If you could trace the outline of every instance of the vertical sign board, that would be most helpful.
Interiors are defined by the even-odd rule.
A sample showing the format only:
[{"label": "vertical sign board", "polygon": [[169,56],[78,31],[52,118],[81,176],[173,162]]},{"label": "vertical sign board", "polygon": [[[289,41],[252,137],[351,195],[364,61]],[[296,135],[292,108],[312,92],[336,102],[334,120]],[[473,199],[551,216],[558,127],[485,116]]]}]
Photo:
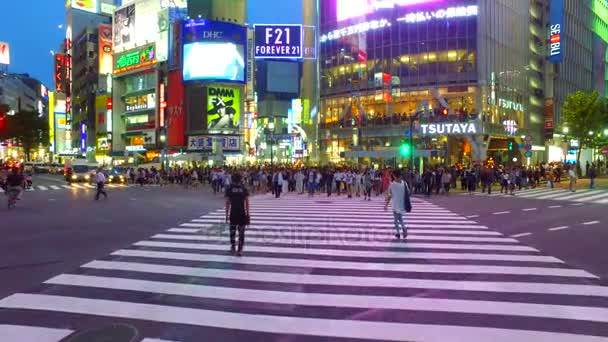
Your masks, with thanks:
[{"label": "vertical sign board", "polygon": [[50,151],[51,153],[55,153],[55,100],[54,92],[49,90],[48,95],[48,102],[49,106],[48,115],[49,133]]},{"label": "vertical sign board", "polygon": [[98,41],[99,47],[99,74],[107,75],[112,73],[112,62],[113,64],[112,55],[112,26],[103,24],[99,26],[99,37]]},{"label": "vertical sign board", "polygon": [[10,48],[8,43],[4,42],[0,42],[0,64],[10,65]]},{"label": "vertical sign board", "polygon": [[58,92],[65,93],[66,89],[65,88],[66,84],[65,77],[66,77],[65,62],[66,58],[64,54],[54,54],[54,75],[55,91]]},{"label": "vertical sign board", "polygon": [[552,0],[550,3],[549,32],[549,59],[551,63],[560,63],[563,59],[563,46],[561,37],[564,27],[564,0]]},{"label": "vertical sign board", "polygon": [[184,133],[186,129],[185,125],[184,96],[185,93],[181,70],[171,71],[168,74],[168,83],[167,87],[171,90],[168,92],[166,113],[167,117],[167,145],[173,147],[178,147],[186,145]]},{"label": "vertical sign board", "polygon": [[246,58],[247,56],[246,85],[246,101],[254,101],[254,71],[255,67],[254,56],[254,31],[251,29],[247,29],[247,51]]},{"label": "vertical sign board", "polygon": [[302,24],[287,24],[285,25],[254,25],[255,44],[254,53],[256,58],[303,58],[302,43]]}]

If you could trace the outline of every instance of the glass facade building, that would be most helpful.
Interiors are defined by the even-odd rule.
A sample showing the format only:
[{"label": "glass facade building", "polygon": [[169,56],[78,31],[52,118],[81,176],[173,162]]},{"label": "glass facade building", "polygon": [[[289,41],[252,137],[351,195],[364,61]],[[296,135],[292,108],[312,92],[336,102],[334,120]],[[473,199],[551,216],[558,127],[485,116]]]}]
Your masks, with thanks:
[{"label": "glass facade building", "polygon": [[[484,160],[488,155],[503,162],[510,161],[521,153],[517,149],[522,135],[532,135],[539,142],[542,125],[542,89],[542,77],[543,59],[535,60],[536,49],[532,25],[533,16],[529,1],[482,1],[468,0],[444,2],[429,1],[407,6],[402,2],[321,0],[320,50],[321,84],[320,151],[323,162],[340,162],[351,158],[377,164],[392,159],[395,164],[408,162],[399,156],[398,147],[413,133],[416,154],[428,163],[465,164]],[[435,124],[442,127],[448,124],[471,124],[476,126],[476,134],[462,134],[424,135],[419,125]],[[541,45],[543,33],[541,17],[536,39]]]}]

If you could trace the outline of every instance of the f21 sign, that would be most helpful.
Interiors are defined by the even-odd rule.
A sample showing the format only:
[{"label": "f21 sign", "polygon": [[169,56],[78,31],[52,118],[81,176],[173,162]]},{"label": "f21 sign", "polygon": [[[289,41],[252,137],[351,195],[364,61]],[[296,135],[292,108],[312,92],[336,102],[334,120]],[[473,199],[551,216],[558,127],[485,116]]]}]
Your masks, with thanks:
[{"label": "f21 sign", "polygon": [[276,25],[254,25],[255,41],[254,54],[255,58],[302,58],[302,25]]}]

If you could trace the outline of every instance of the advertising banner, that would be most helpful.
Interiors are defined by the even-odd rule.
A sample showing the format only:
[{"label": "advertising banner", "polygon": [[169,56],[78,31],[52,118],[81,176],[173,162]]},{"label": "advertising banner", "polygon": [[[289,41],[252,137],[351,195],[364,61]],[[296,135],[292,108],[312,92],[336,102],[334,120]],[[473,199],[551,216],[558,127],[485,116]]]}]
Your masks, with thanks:
[{"label": "advertising banner", "polygon": [[240,100],[240,90],[236,88],[218,87],[207,87],[207,127],[209,130],[228,129],[238,129],[241,109]]},{"label": "advertising banner", "polygon": [[181,65],[182,40],[181,39],[182,28],[182,24],[178,22],[175,22],[170,24],[169,41],[168,64],[169,70],[179,69]]},{"label": "advertising banner", "polygon": [[8,43],[4,42],[0,42],[0,64],[4,64],[9,65],[10,63],[10,47]]},{"label": "advertising banner", "polygon": [[48,91],[48,102],[49,106],[48,113],[49,135],[50,149],[51,153],[55,153],[55,99],[54,92],[50,91],[49,93]]},{"label": "advertising banner", "polygon": [[254,101],[254,74],[255,70],[254,51],[254,32],[252,29],[248,29],[247,36],[247,65],[246,80],[247,78],[246,87],[246,100],[250,101]]},{"label": "advertising banner", "polygon": [[54,54],[54,74],[55,92],[66,92],[66,68],[65,61],[66,63],[66,58],[64,54]]},{"label": "advertising banner", "polygon": [[71,6],[73,9],[77,9],[93,13],[98,13],[99,4],[99,0],[71,0]]},{"label": "advertising banner", "polygon": [[564,0],[553,0],[550,2],[549,29],[549,59],[551,63],[558,63],[562,62],[563,58],[563,46],[561,43],[561,34],[563,29],[564,23]]},{"label": "advertising banner", "polygon": [[302,58],[302,25],[254,25],[255,37],[255,58]]},{"label": "advertising banner", "polygon": [[216,135],[198,135],[194,136],[188,136],[188,150],[193,151],[193,150],[200,151],[212,151],[214,140],[216,143],[218,148],[225,152],[230,151],[235,152],[241,150],[240,141],[240,136],[236,135],[228,135],[224,136]]},{"label": "advertising banner", "polygon": [[114,30],[114,48],[117,49],[121,48],[124,44],[128,44],[135,41],[135,4],[131,4],[131,5],[121,8],[116,11],[114,15],[114,20],[113,24]]},{"label": "advertising banner", "polygon": [[99,47],[99,74],[112,74],[112,26],[103,24],[99,26],[99,37],[98,41]]},{"label": "advertising banner", "polygon": [[102,133],[107,131],[106,126],[107,101],[108,97],[107,95],[102,95],[96,97],[95,103],[96,123],[95,129],[97,133]]},{"label": "advertising banner", "polygon": [[167,127],[167,146],[185,146],[185,134],[186,116],[184,102],[184,96],[185,92],[182,78],[181,71],[172,71],[168,73],[168,89],[171,89],[168,93],[166,113]]},{"label": "advertising banner", "polygon": [[155,44],[153,43],[138,48],[120,53],[114,55],[114,68],[113,73],[117,74],[152,65],[157,62]]},{"label": "advertising banner", "polygon": [[246,27],[237,24],[199,19],[184,21],[183,32],[183,77],[185,81],[200,80],[245,83],[245,51],[247,31]]}]

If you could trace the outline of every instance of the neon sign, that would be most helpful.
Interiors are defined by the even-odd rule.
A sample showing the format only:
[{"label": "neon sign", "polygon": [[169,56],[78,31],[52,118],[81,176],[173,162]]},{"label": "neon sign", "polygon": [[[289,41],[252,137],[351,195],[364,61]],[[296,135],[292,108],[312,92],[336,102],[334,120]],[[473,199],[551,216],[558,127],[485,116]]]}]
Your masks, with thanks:
[{"label": "neon sign", "polygon": [[431,124],[421,124],[420,126],[422,130],[422,135],[445,134],[449,135],[460,134],[477,134],[478,130],[476,125],[472,123],[436,123]]},{"label": "neon sign", "polygon": [[399,21],[409,23],[416,23],[425,22],[438,19],[444,19],[459,18],[473,16],[478,16],[478,6],[474,5],[469,6],[451,7],[434,11],[422,11],[409,13],[402,17],[396,20]]},{"label": "neon sign", "polygon": [[380,29],[391,25],[389,21],[385,19],[379,20],[373,20],[349,26],[341,29],[337,29],[321,36],[320,41],[321,43],[325,42],[329,40],[334,40],[349,36],[356,34],[363,33],[368,31]]},{"label": "neon sign", "polygon": [[441,1],[439,0],[337,0],[337,6],[336,10],[337,16],[337,21],[341,21],[366,15],[382,9],[392,9],[396,7],[402,7],[434,2]]},{"label": "neon sign", "polygon": [[115,63],[114,74],[121,73],[135,69],[152,65],[156,63],[155,45],[151,44],[142,47],[119,54],[115,58]]}]

